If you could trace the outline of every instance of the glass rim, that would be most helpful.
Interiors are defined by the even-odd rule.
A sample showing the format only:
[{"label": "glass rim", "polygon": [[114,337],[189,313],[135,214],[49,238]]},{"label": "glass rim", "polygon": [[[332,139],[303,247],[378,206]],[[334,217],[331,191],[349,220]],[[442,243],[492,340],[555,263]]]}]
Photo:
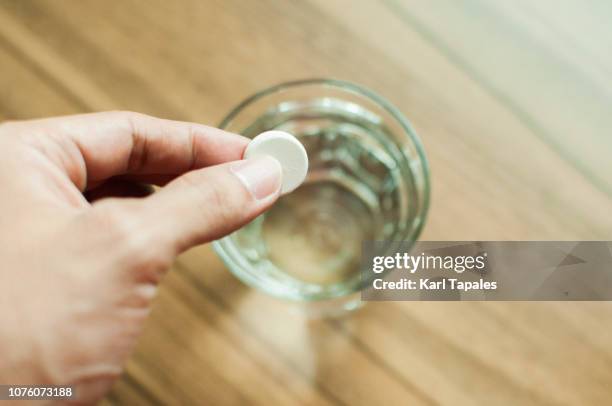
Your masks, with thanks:
[{"label": "glass rim", "polygon": [[[246,108],[264,97],[287,89],[301,86],[320,85],[336,88],[357,94],[370,100],[390,114],[393,119],[397,121],[405,134],[413,145],[423,170],[423,192],[422,209],[419,222],[412,233],[414,242],[420,235],[425,224],[429,209],[430,199],[430,169],[421,140],[408,120],[394,105],[374,91],[357,84],[344,80],[325,78],[310,78],[284,82],[265,88],[253,94],[242,101],[231,110],[219,124],[219,128],[224,129]],[[217,254],[235,276],[250,286],[255,286],[259,289],[275,297],[300,302],[312,302],[322,300],[333,299],[354,294],[362,289],[361,283],[354,289],[328,291],[328,295],[299,296],[287,291],[282,292],[275,289],[266,288],[257,283],[242,272],[238,272],[233,270],[241,267],[223,245],[222,241],[229,237],[229,235],[212,243]]]}]

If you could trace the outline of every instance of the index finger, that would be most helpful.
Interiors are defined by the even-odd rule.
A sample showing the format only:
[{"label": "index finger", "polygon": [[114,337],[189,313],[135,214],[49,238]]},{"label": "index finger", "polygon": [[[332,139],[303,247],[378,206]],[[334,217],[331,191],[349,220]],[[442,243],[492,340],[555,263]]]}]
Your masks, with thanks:
[{"label": "index finger", "polygon": [[99,182],[114,176],[127,174],[140,175],[176,175],[195,169],[241,159],[245,148],[248,142],[247,138],[212,127],[200,124],[162,119],[134,112],[104,112],[44,119],[15,123],[17,126],[24,125],[34,142],[56,142],[60,148],[45,149],[44,153],[61,167],[79,189],[84,190],[88,184]]}]

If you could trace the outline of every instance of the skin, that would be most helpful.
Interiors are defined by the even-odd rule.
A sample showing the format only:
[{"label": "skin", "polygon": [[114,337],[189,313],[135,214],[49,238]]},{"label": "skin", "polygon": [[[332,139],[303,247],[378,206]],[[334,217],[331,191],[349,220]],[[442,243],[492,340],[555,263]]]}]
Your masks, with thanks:
[{"label": "skin", "polygon": [[[0,218],[0,308],[3,317],[0,332],[0,382],[4,384],[48,384],[75,385],[79,403],[94,402],[104,395],[118,376],[140,333],[160,279],[178,254],[190,247],[222,237],[248,222],[268,208],[279,197],[280,169],[269,157],[254,163],[240,160],[248,142],[246,138],[203,125],[165,120],[130,112],[108,112],[28,121],[2,123],[0,127]],[[259,184],[245,186],[245,163],[264,174]],[[148,197],[149,183],[165,186]]]}]

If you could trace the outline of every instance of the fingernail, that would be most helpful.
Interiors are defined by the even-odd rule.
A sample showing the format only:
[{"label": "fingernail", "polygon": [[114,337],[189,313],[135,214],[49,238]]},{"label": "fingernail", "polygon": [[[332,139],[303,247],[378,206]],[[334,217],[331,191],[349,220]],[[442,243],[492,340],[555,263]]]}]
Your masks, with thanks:
[{"label": "fingernail", "polygon": [[280,189],[282,177],[282,171],[280,163],[275,159],[268,156],[264,156],[240,161],[233,164],[230,169],[246,187],[257,200],[263,199],[275,193]]}]

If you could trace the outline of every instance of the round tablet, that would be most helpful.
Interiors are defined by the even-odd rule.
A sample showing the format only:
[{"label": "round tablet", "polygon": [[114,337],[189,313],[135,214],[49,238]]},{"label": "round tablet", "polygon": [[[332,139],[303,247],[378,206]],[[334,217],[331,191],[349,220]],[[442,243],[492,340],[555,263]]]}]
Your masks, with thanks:
[{"label": "round tablet", "polygon": [[303,145],[299,142],[297,138],[286,132],[273,130],[264,132],[253,138],[247,147],[244,154],[245,159],[267,155],[277,159],[282,168],[282,177],[281,194],[286,194],[296,189],[304,180],[306,176],[308,168],[308,159],[306,151]]}]

